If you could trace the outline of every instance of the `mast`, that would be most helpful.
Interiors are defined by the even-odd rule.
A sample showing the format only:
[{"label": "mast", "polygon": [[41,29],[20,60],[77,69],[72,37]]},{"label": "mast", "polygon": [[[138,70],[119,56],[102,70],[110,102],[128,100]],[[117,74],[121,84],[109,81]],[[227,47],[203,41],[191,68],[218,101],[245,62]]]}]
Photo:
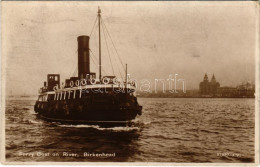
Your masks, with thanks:
[{"label": "mast", "polygon": [[98,16],[99,30],[99,79],[101,83],[101,76],[102,78],[101,71],[101,41],[100,26],[100,22],[101,14],[101,10],[98,6]]}]

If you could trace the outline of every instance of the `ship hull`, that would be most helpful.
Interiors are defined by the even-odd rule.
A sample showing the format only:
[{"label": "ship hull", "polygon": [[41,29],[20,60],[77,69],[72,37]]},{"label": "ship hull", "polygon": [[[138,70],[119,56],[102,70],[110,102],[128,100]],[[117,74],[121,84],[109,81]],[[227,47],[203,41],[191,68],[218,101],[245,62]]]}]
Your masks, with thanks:
[{"label": "ship hull", "polygon": [[34,107],[34,109],[38,116],[46,120],[54,121],[72,124],[78,124],[105,125],[109,124],[120,125],[126,125],[130,121],[134,119],[138,114],[141,115],[142,106],[137,105],[129,103],[120,103],[116,104],[110,103],[105,103],[91,104],[89,100],[84,99],[82,100],[67,100],[51,101],[43,102],[37,101]]}]

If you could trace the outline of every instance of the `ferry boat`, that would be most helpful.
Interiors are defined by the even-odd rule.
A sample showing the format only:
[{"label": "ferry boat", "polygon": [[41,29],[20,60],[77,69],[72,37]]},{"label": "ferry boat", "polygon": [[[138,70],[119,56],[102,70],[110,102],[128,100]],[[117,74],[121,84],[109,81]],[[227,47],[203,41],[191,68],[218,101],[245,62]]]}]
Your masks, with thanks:
[{"label": "ferry boat", "polygon": [[78,77],[71,77],[65,80],[65,83],[60,83],[60,74],[47,74],[47,81],[44,82],[44,86],[39,89],[39,95],[34,107],[34,109],[38,116],[46,120],[62,122],[72,124],[111,125],[126,125],[138,115],[142,115],[142,107],[138,103],[136,95],[135,97],[136,84],[128,78],[127,71],[127,64],[125,70],[125,76],[123,81],[116,78],[116,76],[103,76],[101,72],[101,30],[100,22],[103,21],[100,8],[99,7],[97,19],[98,21],[99,43],[99,78],[96,77],[96,73],[90,72],[90,52],[89,43],[90,37],[83,35],[77,37],[78,49]]}]

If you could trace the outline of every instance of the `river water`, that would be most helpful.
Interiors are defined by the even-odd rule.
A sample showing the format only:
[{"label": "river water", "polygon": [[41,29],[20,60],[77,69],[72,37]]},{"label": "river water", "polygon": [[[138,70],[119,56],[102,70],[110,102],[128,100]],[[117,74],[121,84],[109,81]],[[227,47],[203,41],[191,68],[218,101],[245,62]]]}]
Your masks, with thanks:
[{"label": "river water", "polygon": [[132,127],[124,127],[102,128],[98,126],[80,125],[66,125],[55,122],[47,122],[37,117],[33,110],[34,100],[26,99],[15,99],[6,101],[6,161],[11,162],[25,161],[30,162],[46,161],[65,162],[77,161],[78,162],[158,162],[182,162],[186,163],[193,162],[254,162],[254,111],[254,99],[215,99],[211,98],[207,99],[195,98],[138,98],[139,103],[143,106],[143,114],[137,117]]}]

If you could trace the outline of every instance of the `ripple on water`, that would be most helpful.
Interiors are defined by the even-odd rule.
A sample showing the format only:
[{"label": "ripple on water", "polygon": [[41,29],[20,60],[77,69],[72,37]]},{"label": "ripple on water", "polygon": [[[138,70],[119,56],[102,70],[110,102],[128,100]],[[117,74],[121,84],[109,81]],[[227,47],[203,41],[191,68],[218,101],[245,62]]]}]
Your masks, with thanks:
[{"label": "ripple on water", "polygon": [[[120,161],[166,162],[254,162],[254,99],[174,99],[139,98],[139,101],[143,107],[143,115],[136,118],[131,127],[114,127],[106,128],[90,125],[66,125],[55,122],[49,122],[38,119],[33,111],[34,101],[27,100],[11,101],[7,101],[6,118],[6,157],[7,161]],[[80,157],[34,157],[34,159],[18,156],[19,151],[20,153],[38,152],[58,152],[56,153],[71,152],[78,153]],[[117,157],[103,158],[87,158],[83,156],[83,152],[111,153],[115,153]],[[222,157],[217,156],[218,153],[222,153],[239,154],[239,157],[226,156]]]}]

